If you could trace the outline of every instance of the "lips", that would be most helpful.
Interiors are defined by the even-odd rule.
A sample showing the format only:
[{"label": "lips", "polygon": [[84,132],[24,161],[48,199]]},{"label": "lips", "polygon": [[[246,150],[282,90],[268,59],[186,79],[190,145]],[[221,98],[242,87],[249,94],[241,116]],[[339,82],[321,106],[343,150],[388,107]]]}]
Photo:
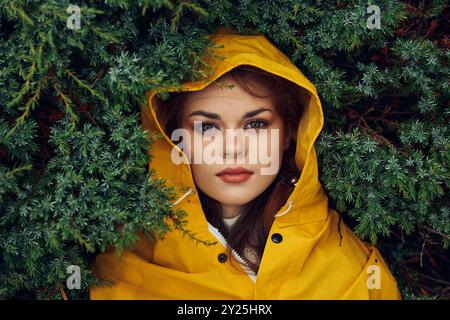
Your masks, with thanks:
[{"label": "lips", "polygon": [[221,180],[227,183],[240,183],[245,181],[249,179],[254,172],[241,167],[231,168],[230,167],[221,171],[216,174]]}]

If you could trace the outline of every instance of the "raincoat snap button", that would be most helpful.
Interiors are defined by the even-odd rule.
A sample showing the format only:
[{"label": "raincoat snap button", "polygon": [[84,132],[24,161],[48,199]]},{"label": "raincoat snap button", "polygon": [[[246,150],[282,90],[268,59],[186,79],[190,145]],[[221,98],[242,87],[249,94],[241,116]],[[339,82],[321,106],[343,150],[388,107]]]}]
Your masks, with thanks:
[{"label": "raincoat snap button", "polygon": [[224,263],[226,262],[228,257],[227,256],[225,253],[220,253],[218,256],[218,258],[219,262]]},{"label": "raincoat snap button", "polygon": [[272,233],[271,240],[275,243],[280,243],[283,239],[282,235],[278,233],[274,233],[273,235]]}]

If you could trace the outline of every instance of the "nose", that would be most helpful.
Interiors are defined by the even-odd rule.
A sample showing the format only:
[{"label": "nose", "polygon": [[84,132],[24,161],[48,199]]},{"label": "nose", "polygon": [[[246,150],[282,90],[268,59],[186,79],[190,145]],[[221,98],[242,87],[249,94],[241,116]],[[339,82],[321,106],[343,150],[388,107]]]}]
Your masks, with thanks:
[{"label": "nose", "polygon": [[238,159],[244,157],[246,153],[245,138],[243,134],[240,134],[238,130],[227,129],[223,140],[224,144],[223,149],[224,147],[223,157],[225,158]]}]

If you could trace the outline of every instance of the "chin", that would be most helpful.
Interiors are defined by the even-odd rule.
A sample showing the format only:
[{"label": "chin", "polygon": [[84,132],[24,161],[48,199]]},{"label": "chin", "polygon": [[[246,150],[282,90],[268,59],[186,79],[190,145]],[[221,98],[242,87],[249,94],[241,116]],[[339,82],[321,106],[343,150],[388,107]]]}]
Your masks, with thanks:
[{"label": "chin", "polygon": [[228,205],[243,205],[251,201],[256,198],[259,194],[252,195],[242,193],[244,192],[239,191],[235,192],[231,192],[224,190],[217,196],[219,197],[215,197],[215,200],[223,204]]}]

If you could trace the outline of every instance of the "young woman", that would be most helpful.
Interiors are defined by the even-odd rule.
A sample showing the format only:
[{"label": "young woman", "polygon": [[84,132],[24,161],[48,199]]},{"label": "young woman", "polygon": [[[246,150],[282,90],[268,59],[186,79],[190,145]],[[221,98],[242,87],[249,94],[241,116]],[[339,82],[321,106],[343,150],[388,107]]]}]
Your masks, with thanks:
[{"label": "young woman", "polygon": [[[162,239],[152,241],[142,235],[135,247],[118,256],[111,250],[97,256],[94,267],[99,276],[111,279],[115,283],[110,287],[94,287],[90,289],[91,299],[400,299],[396,283],[377,249],[358,239],[341,221],[337,212],[329,208],[327,197],[318,178],[317,159],[314,144],[323,126],[323,112],[315,87],[307,80],[298,68],[263,35],[240,35],[231,30],[221,29],[209,38],[223,47],[215,50],[225,59],[211,59],[209,63],[216,73],[207,81],[184,82],[181,89],[172,88],[169,100],[158,99],[155,91],[147,93],[148,103],[142,110],[144,128],[152,132],[160,132],[163,137],[152,145],[150,167],[170,185],[179,189],[179,197],[173,204],[187,213],[187,229],[200,239],[217,243],[213,245],[201,244],[173,229]],[[227,135],[227,131],[237,135]]]}]

